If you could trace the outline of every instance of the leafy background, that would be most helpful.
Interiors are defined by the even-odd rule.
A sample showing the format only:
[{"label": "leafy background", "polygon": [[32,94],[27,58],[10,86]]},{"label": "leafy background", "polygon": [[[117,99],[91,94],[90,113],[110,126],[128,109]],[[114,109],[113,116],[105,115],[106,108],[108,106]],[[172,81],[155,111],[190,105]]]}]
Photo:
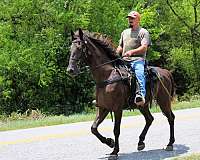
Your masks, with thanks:
[{"label": "leafy background", "polygon": [[121,32],[127,27],[127,22],[126,15],[132,10],[136,10],[140,12],[142,16],[141,25],[149,30],[153,44],[148,55],[148,59],[151,65],[160,66],[168,69],[172,71],[177,85],[177,91],[178,99],[184,99],[185,95],[194,95],[199,94],[200,88],[200,74],[199,70],[200,66],[200,1],[196,0],[166,0],[162,1],[156,0],[128,0],[124,1],[114,0],[47,0],[43,1],[37,0],[2,0],[0,3],[0,98],[0,114],[9,114],[13,112],[25,112],[26,110],[36,108],[48,114],[62,114],[67,115],[78,112],[88,112],[93,108],[92,101],[94,98],[94,83],[89,72],[86,72],[73,80],[66,72],[69,56],[69,49],[71,42],[70,31],[80,28],[86,29],[93,32],[98,32],[110,36],[117,47]]}]

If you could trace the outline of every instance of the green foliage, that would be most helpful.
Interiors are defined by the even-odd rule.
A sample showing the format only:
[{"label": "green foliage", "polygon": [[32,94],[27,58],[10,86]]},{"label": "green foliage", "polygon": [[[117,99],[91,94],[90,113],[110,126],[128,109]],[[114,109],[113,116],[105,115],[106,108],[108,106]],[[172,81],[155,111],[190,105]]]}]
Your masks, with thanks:
[{"label": "green foliage", "polygon": [[120,34],[127,24],[126,18],[125,18],[127,13],[123,11],[125,10],[119,6],[121,5],[117,2],[119,1],[107,0],[108,1],[95,0],[97,1],[92,1],[91,6],[92,8],[90,16],[90,23],[88,27],[88,31],[89,30],[106,34],[112,37],[113,41],[117,44],[120,37]]},{"label": "green foliage", "polygon": [[[165,15],[167,17],[167,21],[162,23],[165,24],[165,34],[169,35],[170,39],[167,39],[171,41],[169,42],[165,41],[166,43],[169,47],[169,51],[170,53],[168,57],[172,65],[169,66],[171,66],[176,70],[182,70],[184,71],[182,76],[184,77],[186,74],[192,83],[189,83],[187,87],[189,88],[193,88],[194,93],[195,92],[200,92],[200,82],[199,84],[200,78],[199,68],[200,66],[200,56],[199,52],[200,50],[199,46],[200,42],[199,40],[200,36],[200,28],[198,27],[199,21],[200,20],[198,14],[200,11],[200,5],[196,2],[198,1],[193,0],[189,1],[184,0],[180,1],[168,1],[169,3],[167,4],[168,8],[171,7],[171,8],[170,12],[166,12]],[[177,68],[176,66],[180,67],[181,68]]]},{"label": "green foliage", "polygon": [[[182,81],[178,81],[179,86],[185,86],[180,89],[182,94],[187,91],[196,92],[199,85],[199,76],[198,71],[200,59],[199,36],[193,28],[200,32],[200,27],[194,28],[199,22],[199,16],[195,17],[194,10],[195,0],[191,1],[184,0],[178,1],[170,1],[171,5],[181,17],[188,25],[186,25],[174,15],[165,1],[131,0],[124,1],[112,0],[103,1],[101,0],[68,0],[64,1],[60,0],[49,0],[45,1],[33,0],[4,0],[0,2],[0,92],[0,114],[11,114],[12,112],[23,113],[28,109],[37,108],[45,113],[52,114],[70,114],[76,112],[88,111],[93,110],[92,101],[94,98],[94,83],[90,75],[90,73],[86,72],[75,78],[70,77],[66,72],[69,56],[69,48],[71,43],[70,30],[74,31],[80,27],[93,32],[98,32],[106,34],[112,38],[117,47],[121,32],[127,27],[127,23],[126,14],[132,10],[136,10],[140,12],[142,16],[141,25],[151,33],[152,45],[148,54],[148,59],[153,62],[162,60],[163,66],[170,68]],[[196,6],[198,14],[200,11],[200,7]],[[193,36],[190,34],[195,31]]]},{"label": "green foliage", "polygon": [[[0,95],[1,103],[0,112],[10,113],[14,111],[23,112],[29,108],[39,108],[45,112],[59,114],[63,113],[68,114],[74,112],[81,112],[91,97],[90,93],[88,98],[83,98],[88,96],[88,91],[82,95],[82,90],[83,86],[79,85],[83,83],[78,82],[73,83],[66,73],[67,60],[68,54],[68,44],[66,42],[67,38],[63,30],[63,25],[69,25],[64,21],[72,14],[69,12],[65,13],[65,10],[63,2],[51,1],[47,2],[37,1],[17,1],[1,2],[1,10],[4,11],[0,13],[1,21],[0,29],[1,33],[0,38],[1,44],[0,48],[1,52],[0,57],[0,87],[3,93]],[[87,15],[83,14],[73,25],[83,24],[83,26],[87,26]],[[77,5],[74,11],[78,9],[77,16],[80,15],[80,9]],[[89,79],[87,75],[85,75],[83,82],[87,81]],[[74,87],[73,91],[69,91],[70,86]],[[74,104],[78,108],[71,108]],[[87,8],[86,4],[82,9]],[[74,94],[75,98],[71,98]]]},{"label": "green foliage", "polygon": [[171,68],[176,68],[176,66],[178,66],[188,73],[190,73],[190,75],[193,75],[193,76],[190,77],[194,77],[195,72],[194,74],[194,72],[192,60],[192,52],[193,51],[182,48],[173,48],[170,53],[171,55],[170,59],[172,63],[174,66]]}]

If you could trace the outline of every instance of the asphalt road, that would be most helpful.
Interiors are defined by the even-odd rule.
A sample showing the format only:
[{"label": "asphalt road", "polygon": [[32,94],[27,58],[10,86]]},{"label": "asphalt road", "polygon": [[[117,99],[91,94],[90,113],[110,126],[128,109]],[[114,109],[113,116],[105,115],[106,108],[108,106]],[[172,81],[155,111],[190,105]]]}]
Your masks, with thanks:
[{"label": "asphalt road", "polygon": [[[0,160],[106,160],[111,158],[107,154],[113,151],[105,145],[100,143],[95,136],[90,133],[90,127],[93,122],[82,122],[71,124],[61,125],[46,127],[39,127],[39,128],[10,131],[0,132]],[[123,160],[159,160],[170,159],[177,156],[184,156],[184,155],[196,152],[200,152],[200,108],[196,108],[194,109],[190,109],[175,111],[176,120],[175,123],[175,133],[176,141],[174,147],[174,151],[168,152],[162,149],[167,145],[169,137],[169,127],[167,119],[160,113],[154,113],[153,115],[155,119],[146,137],[145,144],[146,142],[146,148],[138,153],[137,148],[138,137],[144,126],[145,122],[143,116],[123,117],[122,121],[120,139],[120,150],[118,159]],[[114,137],[112,132],[113,128],[113,122],[110,120],[105,120],[100,127],[99,131],[108,137]]]}]

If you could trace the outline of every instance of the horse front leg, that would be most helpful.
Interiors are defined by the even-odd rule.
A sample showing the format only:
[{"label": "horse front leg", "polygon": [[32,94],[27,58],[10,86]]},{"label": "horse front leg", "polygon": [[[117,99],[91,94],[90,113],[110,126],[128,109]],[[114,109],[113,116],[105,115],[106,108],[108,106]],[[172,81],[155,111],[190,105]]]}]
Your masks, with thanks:
[{"label": "horse front leg", "polygon": [[144,106],[144,108],[141,108],[140,111],[143,115],[145,118],[146,123],[144,128],[142,132],[139,137],[138,147],[137,148],[139,151],[144,149],[145,148],[145,144],[144,142],[145,138],[150,126],[151,126],[152,123],[154,119],[149,110],[148,106]]},{"label": "horse front leg", "polygon": [[102,143],[106,144],[110,147],[113,148],[114,146],[114,140],[110,138],[107,138],[101,135],[98,131],[98,127],[103,121],[108,114],[110,112],[106,109],[98,107],[97,110],[96,117],[91,127],[91,131]]},{"label": "horse front leg", "polygon": [[122,114],[122,110],[114,112],[115,119],[114,128],[115,142],[114,149],[112,153],[109,155],[117,155],[119,151],[119,141],[120,129]]}]

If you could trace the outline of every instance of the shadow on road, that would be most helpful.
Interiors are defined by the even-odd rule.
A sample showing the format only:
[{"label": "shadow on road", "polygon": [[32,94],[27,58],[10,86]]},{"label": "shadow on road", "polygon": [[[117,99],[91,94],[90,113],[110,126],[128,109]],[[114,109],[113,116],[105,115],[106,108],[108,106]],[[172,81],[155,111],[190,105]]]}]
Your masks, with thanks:
[{"label": "shadow on road", "polygon": [[145,151],[136,152],[128,153],[120,153],[117,158],[115,157],[108,157],[110,156],[100,158],[98,159],[107,160],[139,160],[163,160],[167,158],[170,158],[178,156],[182,154],[188,153],[189,147],[180,144],[176,144],[175,146],[174,144],[174,150],[172,151],[165,151],[164,149],[160,149]]}]

